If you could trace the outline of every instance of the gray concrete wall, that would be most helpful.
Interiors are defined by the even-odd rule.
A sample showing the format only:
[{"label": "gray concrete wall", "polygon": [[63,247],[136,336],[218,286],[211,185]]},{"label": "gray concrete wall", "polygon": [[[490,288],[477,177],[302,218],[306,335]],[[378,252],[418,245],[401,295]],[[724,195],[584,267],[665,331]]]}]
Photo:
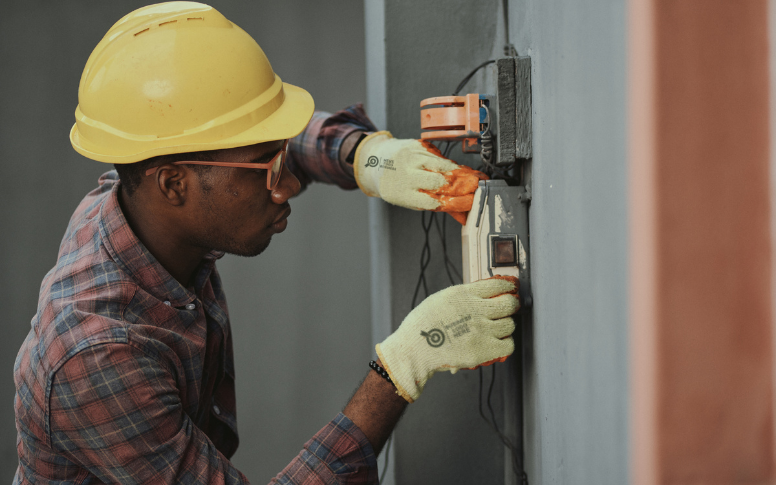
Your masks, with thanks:
[{"label": "gray concrete wall", "polygon": [[[226,257],[218,264],[227,290],[235,335],[238,406],[241,446],[233,461],[254,483],[265,483],[297,453],[303,443],[339,411],[366,372],[370,353],[367,200],[359,191],[347,193],[329,186],[314,186],[294,201],[289,227],[261,257],[250,259]],[[111,25],[130,10],[152,2],[83,0],[62,2],[4,1],[0,24],[0,134],[0,300],[4,313],[4,336],[0,344],[0,482],[10,483],[16,466],[12,365],[36,306],[39,281],[55,261],[58,245],[71,213],[82,196],[93,187],[106,166],[78,156],[70,146],[67,135],[74,119],[80,73],[90,52]],[[311,92],[319,109],[334,110],[365,99],[363,4],[359,0],[261,2],[216,0],[209,2],[256,38],[283,80],[302,86]]]},{"label": "gray concrete wall", "polygon": [[534,311],[532,357],[527,370],[526,455],[531,483],[620,484],[628,482],[628,394],[626,119],[626,2],[601,0],[577,4],[555,1],[521,0],[510,2],[510,35],[519,52],[532,55],[534,127],[533,200],[530,212]]},{"label": "gray concrete wall", "polygon": [[[533,201],[530,211],[534,321],[525,331],[526,345],[525,457],[529,481],[534,484],[622,484],[628,481],[627,384],[626,160],[625,49],[626,1],[596,0],[582,4],[542,0],[510,0],[509,5],[509,34],[519,53],[533,57]],[[392,0],[385,3],[386,112],[388,128],[398,136],[419,136],[418,102],[425,97],[449,94],[471,68],[503,52],[504,28],[500,1],[432,1]],[[434,376],[420,400],[409,408],[395,435],[397,483],[506,483],[502,448],[477,414],[478,378],[476,371]],[[392,310],[394,328],[408,312],[418,272],[422,240],[420,214],[389,207],[387,229],[377,236],[390,240]],[[434,291],[448,285],[440,262],[441,246],[432,235],[431,287]],[[476,76],[464,92],[494,89],[492,72]],[[456,224],[449,224],[449,251],[458,263],[461,243]],[[456,155],[458,161],[472,162]]]}]

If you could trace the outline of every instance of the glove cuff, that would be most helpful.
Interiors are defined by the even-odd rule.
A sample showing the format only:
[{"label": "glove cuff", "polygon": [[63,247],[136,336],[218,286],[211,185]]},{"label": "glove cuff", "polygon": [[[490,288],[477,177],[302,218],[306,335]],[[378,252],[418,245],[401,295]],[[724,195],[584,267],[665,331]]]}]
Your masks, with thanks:
[{"label": "glove cuff", "polygon": [[394,139],[389,131],[378,131],[367,136],[361,140],[357,147],[353,165],[354,175],[359,188],[367,195],[373,197],[380,197],[379,188],[379,183],[381,172],[378,166],[379,162],[379,158],[370,156],[370,151],[368,147],[372,141],[379,137],[384,137],[387,139]]},{"label": "glove cuff", "polygon": [[[413,403],[420,395],[420,391],[415,385],[415,388],[411,390],[415,396],[413,397],[404,386],[403,384],[406,384],[405,373],[396,373],[391,368],[381,346],[386,343],[387,339],[381,344],[377,344],[375,347],[377,355],[382,364],[382,367],[387,371],[397,390],[396,393],[403,398],[409,403]],[[397,365],[396,370],[401,370],[401,367]],[[414,383],[414,379],[410,377],[410,382]]]}]

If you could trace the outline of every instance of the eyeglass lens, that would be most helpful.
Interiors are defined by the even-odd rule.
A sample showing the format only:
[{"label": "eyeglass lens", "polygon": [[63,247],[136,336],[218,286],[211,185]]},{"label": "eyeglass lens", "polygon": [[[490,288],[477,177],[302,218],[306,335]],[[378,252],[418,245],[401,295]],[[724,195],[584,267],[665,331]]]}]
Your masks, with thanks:
[{"label": "eyeglass lens", "polygon": [[277,184],[280,178],[282,172],[286,151],[282,150],[275,159],[273,164],[270,170],[270,188],[274,188]]}]

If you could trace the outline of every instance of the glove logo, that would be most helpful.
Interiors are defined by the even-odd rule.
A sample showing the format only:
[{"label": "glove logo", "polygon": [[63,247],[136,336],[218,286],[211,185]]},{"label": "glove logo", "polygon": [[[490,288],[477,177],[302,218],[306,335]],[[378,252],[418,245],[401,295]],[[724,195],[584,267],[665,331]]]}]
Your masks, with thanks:
[{"label": "glove logo", "polygon": [[379,161],[378,157],[374,156],[370,156],[367,160],[365,167],[377,167],[379,163]]},{"label": "glove logo", "polygon": [[430,346],[435,348],[439,347],[444,344],[445,340],[445,335],[441,330],[437,329],[432,329],[427,333],[421,330],[421,336],[425,337],[427,342]]}]

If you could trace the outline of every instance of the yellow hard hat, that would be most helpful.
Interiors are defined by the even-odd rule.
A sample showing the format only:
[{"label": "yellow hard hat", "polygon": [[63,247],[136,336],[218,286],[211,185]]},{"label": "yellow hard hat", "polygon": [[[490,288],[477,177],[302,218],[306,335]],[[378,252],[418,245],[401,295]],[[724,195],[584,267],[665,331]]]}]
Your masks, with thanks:
[{"label": "yellow hard hat", "polygon": [[264,53],[252,37],[210,6],[201,3],[180,1],[157,4],[135,10],[114,24],[89,57],[80,81],[76,122],[70,133],[71,142],[76,151],[87,157],[101,162],[121,164],[136,162],[160,155],[238,147],[264,142],[291,138],[299,134],[310,121],[314,108],[313,98],[305,90],[283,82],[274,72]]}]

